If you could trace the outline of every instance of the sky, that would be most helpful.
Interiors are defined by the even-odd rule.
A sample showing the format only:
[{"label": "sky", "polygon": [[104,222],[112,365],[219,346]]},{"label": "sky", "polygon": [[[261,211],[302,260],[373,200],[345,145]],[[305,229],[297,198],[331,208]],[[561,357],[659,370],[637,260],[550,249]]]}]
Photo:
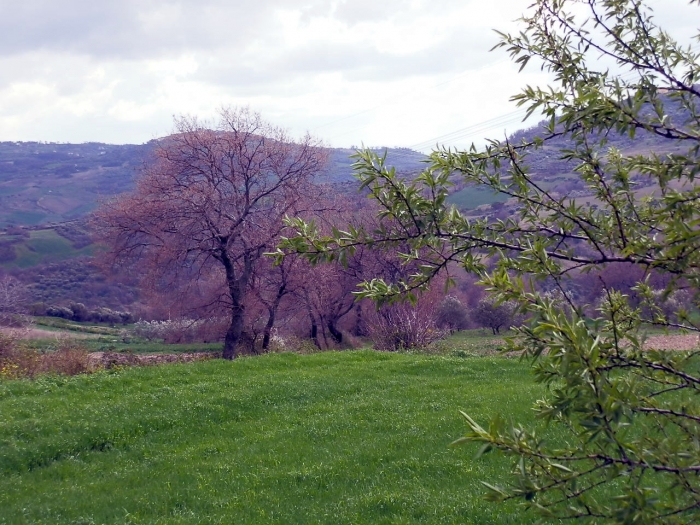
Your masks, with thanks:
[{"label": "sky", "polygon": [[[332,147],[372,146],[407,147],[427,152],[436,143],[463,147],[486,136],[498,137],[526,126],[510,97],[526,84],[545,86],[550,79],[535,66],[519,74],[504,50],[488,51],[499,41],[494,29],[509,32],[519,29],[516,21],[532,0],[0,0],[0,141],[142,143],[171,133],[174,116],[190,115],[208,119],[224,106],[250,106],[266,119],[298,136],[308,131]],[[650,0],[658,21],[673,34],[687,39],[696,31],[699,11],[684,0]]]}]

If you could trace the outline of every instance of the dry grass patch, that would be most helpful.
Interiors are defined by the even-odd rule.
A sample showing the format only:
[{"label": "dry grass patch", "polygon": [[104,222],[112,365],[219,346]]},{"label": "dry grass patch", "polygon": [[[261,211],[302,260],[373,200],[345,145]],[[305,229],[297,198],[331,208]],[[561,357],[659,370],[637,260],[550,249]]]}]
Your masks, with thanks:
[{"label": "dry grass patch", "polygon": [[71,339],[94,338],[99,337],[99,334],[80,333],[69,333],[65,331],[53,331],[39,328],[31,327],[18,328],[0,327],[0,334],[18,339],[27,340],[62,340]]},{"label": "dry grass patch", "polygon": [[221,357],[221,352],[207,352],[168,354],[145,354],[141,355],[137,354],[112,352],[93,352],[88,355],[89,369],[109,369],[118,366],[147,366],[171,363],[177,363],[197,361]]},{"label": "dry grass patch", "polygon": [[685,334],[681,335],[656,335],[648,337],[645,343],[646,348],[657,350],[671,350],[686,351],[698,349],[699,343],[699,336],[696,334]]},{"label": "dry grass patch", "polygon": [[75,342],[67,339],[57,340],[55,347],[48,351],[43,352],[35,349],[27,348],[17,336],[11,333],[3,332],[0,336],[0,378],[12,379],[17,378],[33,378],[42,374],[75,375],[95,370],[90,363],[88,353],[85,349]]}]

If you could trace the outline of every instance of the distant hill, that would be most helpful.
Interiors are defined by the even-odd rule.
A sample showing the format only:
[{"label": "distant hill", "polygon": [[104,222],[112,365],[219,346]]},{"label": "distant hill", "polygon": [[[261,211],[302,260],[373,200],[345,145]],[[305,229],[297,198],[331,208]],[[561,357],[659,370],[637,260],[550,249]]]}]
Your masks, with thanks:
[{"label": "distant hill", "polygon": [[[141,145],[113,145],[97,143],[69,144],[31,142],[0,142],[0,228],[11,226],[35,226],[68,221],[81,218],[94,209],[100,199],[130,190],[141,166],[155,145],[154,141]],[[352,160],[348,157],[355,152],[350,149],[330,149],[331,162],[323,178],[332,183],[352,181]],[[420,161],[425,158],[422,154],[406,149],[388,149],[388,160],[403,172],[416,172],[421,170]]]},{"label": "distant hill", "polygon": [[[155,146],[156,140],[143,145],[113,145],[97,143],[69,144],[30,142],[0,142],[0,268],[9,269],[30,268],[92,254],[93,247],[81,219],[96,207],[100,199],[131,190],[142,166]],[[543,187],[554,194],[570,196],[585,205],[595,206],[596,202],[579,177],[574,174],[574,164],[561,158],[561,151],[572,145],[566,139],[559,137],[547,141],[543,147],[529,152],[524,161],[533,177]],[[457,186],[448,200],[472,216],[492,215],[505,217],[513,213],[515,205],[505,196],[482,188]],[[680,151],[681,145],[642,130],[633,137],[611,133],[607,137],[609,147],[614,147],[626,154],[654,152],[664,154]],[[330,161],[320,180],[338,185],[338,191],[353,191],[352,160],[353,149],[329,149]],[[406,148],[377,149],[387,154],[387,164],[395,167],[400,174],[409,177],[418,173],[424,168],[425,155]],[[519,131],[508,137],[511,144],[529,142],[542,133],[543,122],[531,128]],[[664,108],[670,119],[681,123],[689,117],[667,99]],[[637,179],[639,192],[652,193],[655,189],[647,180]]]},{"label": "distant hill", "polygon": [[75,144],[64,144],[29,142],[0,142],[0,228],[10,225],[31,226],[75,219],[83,216],[94,208],[99,198],[128,190],[133,185],[134,175],[152,146],[148,145],[111,145],[95,143]]},{"label": "distant hill", "polygon": [[[555,195],[571,197],[586,204],[595,205],[595,200],[583,181],[574,172],[576,164],[563,158],[562,151],[574,146],[568,137],[556,137],[548,140],[540,149],[530,149],[522,160],[522,163],[539,186]],[[645,130],[637,130],[635,137],[610,131],[606,136],[607,142],[605,148],[615,148],[625,155],[647,154],[652,151],[659,155],[687,152],[688,146],[678,141],[672,141]],[[502,205],[509,198],[502,194],[496,194],[486,189],[467,186],[459,189],[449,196],[448,201],[464,211],[474,210],[472,214],[481,215],[497,212],[506,217],[514,210]],[[545,137],[544,129],[547,122],[543,121],[531,128],[518,131],[508,138],[511,144],[531,143],[537,137]],[[680,125],[686,122],[689,117],[678,104],[664,96],[664,110],[670,120]],[[648,179],[636,177],[634,181],[639,193],[649,194],[656,190],[656,186]],[[647,108],[646,112],[652,112],[651,108]]]}]

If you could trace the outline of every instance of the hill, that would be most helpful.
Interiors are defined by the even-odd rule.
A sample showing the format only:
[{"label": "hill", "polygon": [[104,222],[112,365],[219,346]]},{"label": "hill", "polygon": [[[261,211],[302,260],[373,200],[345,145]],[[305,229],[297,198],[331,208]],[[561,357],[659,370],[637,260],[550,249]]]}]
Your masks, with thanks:
[{"label": "hill", "polygon": [[[32,142],[0,142],[0,228],[11,226],[36,226],[69,221],[81,218],[94,209],[100,199],[130,190],[141,166],[156,145],[156,140],[142,145],[112,145],[99,143],[67,144]],[[325,181],[335,184],[353,180],[350,155],[355,152],[350,149],[330,149],[330,165],[322,176]],[[387,149],[389,160],[404,172],[415,172],[420,170],[424,155],[409,149]]]},{"label": "hill", "polygon": [[132,186],[135,173],[153,145],[111,145],[95,143],[75,144],[64,144],[29,142],[0,142],[0,227],[11,225],[28,226],[72,220],[83,216],[94,208],[99,198],[127,190]]},{"label": "hill", "polygon": [[[522,159],[522,163],[540,187],[555,195],[571,197],[591,205],[595,205],[595,200],[585,184],[575,172],[576,164],[562,157],[562,151],[573,148],[574,144],[567,138],[556,136],[545,142],[541,148],[528,150],[526,155]],[[686,145],[672,141],[640,128],[633,136],[609,131],[605,136],[607,143],[605,148],[615,148],[625,155],[645,154],[653,152],[661,156],[688,150]],[[473,214],[480,215],[491,213],[506,215],[514,211],[501,204],[509,198],[505,195],[498,195],[480,188],[458,186],[456,191],[447,200],[463,210],[474,210]],[[548,136],[544,129],[548,122],[544,121],[532,127],[515,132],[507,140],[513,145],[534,142],[537,137]],[[683,112],[678,104],[667,97],[663,97],[666,118],[679,123],[688,121],[689,116]],[[653,193],[656,189],[649,179],[635,176],[636,192],[646,194]],[[647,107],[645,113],[652,113],[652,108]]]}]

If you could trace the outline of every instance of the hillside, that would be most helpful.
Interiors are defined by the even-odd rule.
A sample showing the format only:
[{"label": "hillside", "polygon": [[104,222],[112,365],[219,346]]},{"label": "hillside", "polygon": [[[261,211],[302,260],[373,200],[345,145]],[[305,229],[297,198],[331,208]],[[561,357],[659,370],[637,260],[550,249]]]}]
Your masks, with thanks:
[{"label": "hillside", "polygon": [[119,146],[95,143],[75,144],[60,144],[29,142],[0,142],[0,227],[11,225],[28,226],[71,220],[83,216],[94,208],[99,198],[121,192],[131,187],[136,169],[140,166],[151,145],[123,145]]},{"label": "hillside", "polygon": [[[59,144],[32,142],[0,142],[0,273],[9,272],[27,284],[33,302],[55,304],[76,301],[92,306],[98,305],[121,308],[132,303],[137,293],[133,286],[108,280],[90,261],[95,249],[83,219],[97,206],[99,200],[131,189],[142,165],[148,158],[156,142],[140,145],[112,145],[97,143],[73,144]],[[328,169],[319,177],[322,181],[335,185],[339,191],[355,191],[352,174],[352,149],[331,149]],[[389,149],[388,161],[396,164],[403,173],[414,173],[420,170],[424,155],[407,149]]]},{"label": "hillside", "polygon": [[[567,196],[591,205],[596,204],[590,192],[578,175],[574,173],[575,167],[574,163],[563,158],[562,151],[573,148],[574,144],[568,138],[554,137],[546,141],[541,148],[528,150],[526,155],[522,159],[522,164],[541,188],[560,196]],[[672,141],[645,130],[637,130],[634,136],[612,132],[605,134],[607,143],[604,147],[618,149],[623,155],[643,155],[652,152],[662,156],[687,151],[687,145]],[[508,196],[495,194],[487,190],[471,187],[459,187],[447,200],[463,210],[476,210],[475,214],[480,215],[494,211],[505,215],[513,211],[500,204],[508,200]],[[512,145],[534,142],[537,137],[543,137],[548,134],[544,131],[547,122],[543,121],[530,128],[518,131],[507,138]],[[689,116],[680,109],[679,105],[665,96],[663,108],[669,120],[679,123],[688,122]],[[656,189],[647,178],[636,177],[634,181],[639,193],[650,194]],[[642,112],[651,113],[651,107]],[[488,208],[483,205],[493,205]]]},{"label": "hillside", "polygon": [[[113,145],[97,143],[69,144],[30,142],[0,142],[0,228],[11,226],[34,226],[73,220],[83,217],[93,209],[101,198],[127,191],[132,188],[139,169],[155,145],[155,140],[143,145]],[[352,149],[330,149],[330,165],[322,178],[330,183],[340,183],[352,180],[352,160],[348,157],[354,153]],[[424,155],[407,149],[388,149],[388,159],[404,172],[419,172]]]},{"label": "hillside", "polygon": [[[92,254],[94,248],[80,220],[96,207],[100,199],[131,189],[141,167],[155,146],[156,140],[143,145],[111,145],[98,143],[66,144],[31,142],[0,142],[0,267],[9,270],[32,268]],[[529,151],[523,161],[540,186],[554,194],[570,196],[582,204],[595,205],[596,201],[574,171],[575,166],[561,157],[561,151],[572,146],[566,139],[554,138],[546,142],[540,149]],[[494,215],[499,217],[511,214],[515,211],[506,195],[494,193],[485,189],[458,185],[447,200],[473,216]],[[612,133],[607,135],[608,147],[613,147],[625,154],[641,154],[653,151],[659,154],[675,153],[681,145],[640,130],[634,137]],[[352,149],[335,148],[329,150],[330,163],[319,179],[336,186],[340,192],[354,191],[356,187],[352,174]],[[386,150],[388,165],[396,167],[398,173],[407,176],[415,175],[424,167],[425,155],[405,148],[390,148]],[[531,128],[519,131],[508,137],[512,144],[532,142],[542,131],[544,122]],[[680,121],[688,119],[673,103],[667,102],[665,109],[670,119]],[[645,180],[637,178],[638,191],[648,194],[656,190]]]}]

